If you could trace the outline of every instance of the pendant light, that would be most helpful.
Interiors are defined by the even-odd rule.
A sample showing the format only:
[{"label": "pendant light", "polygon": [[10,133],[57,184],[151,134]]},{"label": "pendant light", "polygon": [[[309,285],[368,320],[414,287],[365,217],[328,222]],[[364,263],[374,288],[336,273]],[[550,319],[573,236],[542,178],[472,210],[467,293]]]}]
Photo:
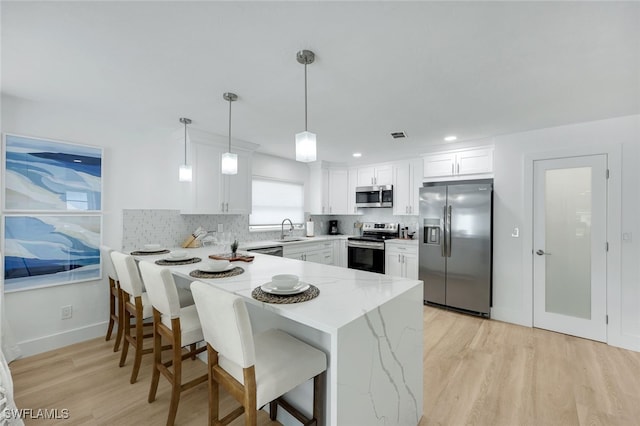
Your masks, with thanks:
[{"label": "pendant light", "polygon": [[184,124],[184,164],[180,165],[179,170],[179,182],[192,182],[192,166],[187,164],[187,125],[192,123],[192,120],[188,118],[180,118],[179,121]]},{"label": "pendant light", "polygon": [[316,135],[307,130],[307,65],[313,63],[315,58],[314,52],[307,50],[302,50],[297,53],[297,61],[305,66],[305,131],[295,135],[296,147],[296,161],[305,162],[311,162],[316,160]]},{"label": "pendant light", "polygon": [[222,154],[221,161],[221,170],[222,174],[233,175],[237,174],[238,168],[238,163],[237,154],[231,153],[231,106],[232,102],[237,100],[237,95],[233,93],[228,92],[223,94],[223,98],[229,102],[229,148],[228,152]]}]

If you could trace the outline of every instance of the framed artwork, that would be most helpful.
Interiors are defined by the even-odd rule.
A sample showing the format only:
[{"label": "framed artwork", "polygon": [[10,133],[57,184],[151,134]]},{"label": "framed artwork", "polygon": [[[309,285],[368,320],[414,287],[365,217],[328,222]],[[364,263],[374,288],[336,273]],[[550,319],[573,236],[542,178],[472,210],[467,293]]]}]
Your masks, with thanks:
[{"label": "framed artwork", "polygon": [[71,215],[5,215],[3,224],[4,232],[4,282],[5,292],[15,291],[82,281],[101,279],[100,247],[102,222],[101,215]]},{"label": "framed artwork", "polygon": [[5,212],[97,212],[102,210],[102,149],[88,146],[37,138],[5,134],[4,139],[4,201],[3,208]]}]

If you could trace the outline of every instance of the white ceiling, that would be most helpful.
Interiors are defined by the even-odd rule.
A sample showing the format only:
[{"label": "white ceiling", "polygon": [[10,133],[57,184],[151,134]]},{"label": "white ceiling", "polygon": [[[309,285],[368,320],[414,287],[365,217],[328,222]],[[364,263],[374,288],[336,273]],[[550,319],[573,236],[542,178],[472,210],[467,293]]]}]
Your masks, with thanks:
[{"label": "white ceiling", "polygon": [[[221,95],[228,90],[240,95],[233,105],[233,137],[260,144],[262,152],[294,159],[294,135],[304,128],[304,67],[295,60],[296,51],[308,48],[316,53],[316,62],[309,66],[309,130],[318,133],[318,159],[353,162],[352,151],[363,152],[362,163],[407,157],[426,151],[429,144],[442,144],[444,135],[455,134],[461,141],[558,125],[640,113],[640,3],[636,2],[262,2],[2,2],[2,93],[22,98],[95,111],[107,119],[127,115],[143,126],[170,131],[179,128],[178,117],[190,117],[196,127],[227,136],[228,104]],[[404,129],[409,138],[394,141],[388,133]]]}]

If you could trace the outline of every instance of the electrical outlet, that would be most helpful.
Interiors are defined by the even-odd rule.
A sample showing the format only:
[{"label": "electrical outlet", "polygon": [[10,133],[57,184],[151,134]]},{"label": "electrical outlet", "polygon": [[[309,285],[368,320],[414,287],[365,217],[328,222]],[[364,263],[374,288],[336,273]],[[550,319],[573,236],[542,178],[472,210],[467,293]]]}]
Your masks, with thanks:
[{"label": "electrical outlet", "polygon": [[217,232],[220,233],[224,232],[224,228],[223,224],[218,224],[217,227]]},{"label": "electrical outlet", "polygon": [[72,318],[73,310],[72,305],[68,305],[66,306],[62,306],[61,309],[61,319],[68,319]]}]

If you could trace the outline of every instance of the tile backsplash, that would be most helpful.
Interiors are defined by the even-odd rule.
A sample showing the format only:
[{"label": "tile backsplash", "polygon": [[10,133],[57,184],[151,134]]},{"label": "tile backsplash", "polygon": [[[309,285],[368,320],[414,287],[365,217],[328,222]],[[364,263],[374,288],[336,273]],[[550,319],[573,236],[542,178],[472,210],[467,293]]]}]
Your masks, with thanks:
[{"label": "tile backsplash", "polygon": [[[212,235],[217,236],[218,224],[222,224],[225,233],[232,239],[236,239],[241,242],[272,240],[280,238],[280,231],[256,232],[249,232],[249,215],[182,215],[179,210],[137,209],[124,209],[123,214],[123,238],[122,249],[128,251],[139,249],[145,244],[158,244],[168,247],[178,246],[194,231],[199,227],[209,231],[217,232]],[[314,225],[315,235],[324,235],[328,233],[328,226],[329,220],[339,220],[339,233],[353,236],[355,230],[353,225],[357,222],[395,222],[409,227],[411,231],[415,231],[419,216],[392,216],[392,209],[363,209],[363,215],[311,215]],[[293,231],[292,235],[303,236],[306,231],[302,229]]]}]

